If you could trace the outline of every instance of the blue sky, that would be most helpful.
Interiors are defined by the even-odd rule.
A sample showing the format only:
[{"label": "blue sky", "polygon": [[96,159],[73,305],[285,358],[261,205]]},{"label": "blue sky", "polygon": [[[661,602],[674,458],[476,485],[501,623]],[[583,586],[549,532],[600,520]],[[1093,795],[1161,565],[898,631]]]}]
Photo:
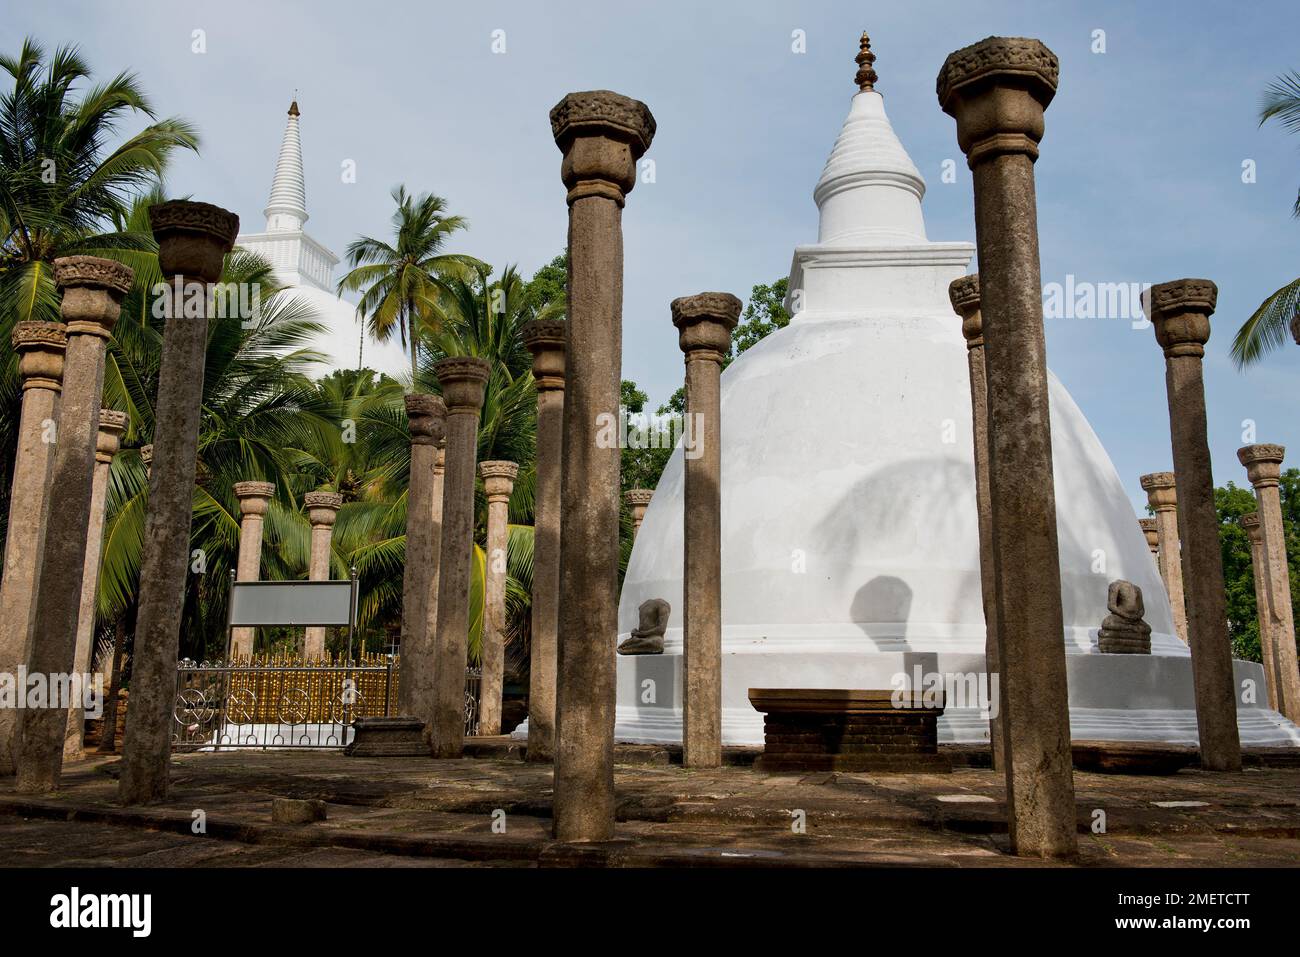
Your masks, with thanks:
[{"label": "blue sky", "polygon": [[[656,182],[637,186],[625,212],[626,247],[624,376],[638,382],[658,405],[681,383],[681,360],[667,306],[673,297],[712,288],[741,294],[787,273],[793,246],[816,240],[812,189],[849,106],[858,34],[869,30],[890,120],[929,185],[924,207],[931,240],[974,240],[971,187],[950,120],[937,106],[933,81],[947,53],[990,34],[1038,36],[1061,57],[1061,78],[1037,169],[1043,281],[1156,282],[1191,275],[1214,279],[1221,291],[1205,368],[1216,481],[1245,481],[1235,457],[1245,419],[1256,422],[1258,439],[1300,448],[1296,388],[1300,349],[1292,345],[1243,375],[1227,359],[1232,333],[1266,295],[1295,277],[1300,226],[1289,214],[1300,182],[1300,139],[1255,121],[1261,91],[1275,75],[1300,67],[1293,43],[1300,17],[1293,3],[922,3],[538,3],[172,2],[13,4],[0,27],[0,47],[12,54],[24,36],[80,44],[98,75],[134,69],[162,115],[183,115],[200,126],[203,153],[177,163],[169,188],[237,211],[248,229],[259,228],[287,107],[296,89],[301,108],[311,232],[338,252],[358,233],[384,233],[391,209],[388,191],[397,183],[443,195],[472,225],[457,248],[530,273],[562,249],[567,215],[547,110],[568,90],[608,88],[645,100],[657,117]],[[1162,357],[1151,332],[1114,319],[1057,319],[1047,323],[1049,363],[1088,416],[1137,503],[1139,474],[1171,468]],[[957,159],[956,183],[940,182],[945,159]],[[357,182],[341,182],[343,161],[356,161]],[[1254,160],[1258,181],[1242,183],[1242,162]],[[1105,30],[1106,53],[1091,52],[1094,30]],[[806,53],[791,52],[794,30],[805,31]],[[206,53],[192,53],[194,30],[205,31]],[[496,30],[504,30],[506,53],[491,51]]]}]

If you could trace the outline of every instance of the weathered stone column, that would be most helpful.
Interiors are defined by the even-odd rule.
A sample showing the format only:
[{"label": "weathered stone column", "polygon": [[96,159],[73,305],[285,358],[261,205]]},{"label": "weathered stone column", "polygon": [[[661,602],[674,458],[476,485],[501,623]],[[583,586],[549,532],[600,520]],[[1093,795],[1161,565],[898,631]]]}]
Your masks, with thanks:
[{"label": "weathered stone column", "polygon": [[142,556],[131,687],[118,796],[125,805],[165,799],[167,793],[179,633],[187,571],[208,328],[207,310],[201,318],[188,317],[184,310],[183,291],[187,284],[206,286],[219,280],[225,258],[238,231],[238,217],[216,206],[177,200],[150,207],[149,216],[159,248],[161,274],[173,283],[159,374],[144,552]]},{"label": "weathered stone column", "polygon": [[398,703],[400,715],[416,718],[426,725],[432,720],[435,696],[434,621],[429,612],[432,577],[439,566],[440,522],[435,522],[435,509],[441,508],[434,491],[438,444],[446,438],[447,411],[442,397],[416,393],[404,397],[411,443],[407,501],[406,558],[404,567],[402,629]]},{"label": "weathered stone column", "polygon": [[501,734],[501,724],[505,650],[505,601],[508,536],[508,505],[518,471],[518,464],[507,461],[484,461],[479,467],[488,503],[488,516],[486,534],[486,563],[482,636],[479,720],[479,734],[487,736]]},{"label": "weathered stone column", "polygon": [[695,436],[698,455],[686,456],[684,513],[683,698],[683,766],[707,769],[722,766],[721,672],[721,439],[720,374],[742,306],[738,298],[726,293],[710,292],[672,300],[671,313],[685,359],[685,407]]},{"label": "weathered stone column", "polygon": [[[336,493],[320,490],[306,493],[303,498],[311,528],[311,548],[309,570],[309,581],[328,581],[331,577],[332,534],[338,511],[342,504],[342,496]],[[326,632],[324,627],[315,626],[305,629],[303,653],[306,660],[318,660],[324,657]]]},{"label": "weathered stone column", "polygon": [[[247,582],[260,580],[263,526],[270,502],[275,493],[275,483],[259,481],[242,481],[234,484],[233,490],[238,500],[241,517],[236,581]],[[252,657],[255,646],[256,629],[248,626],[231,629],[230,660]]]},{"label": "weathered stone column", "polygon": [[568,191],[568,305],[562,484],[560,621],[557,672],[557,735],[553,807],[554,836],[563,841],[600,841],[612,838],[614,827],[613,740],[615,701],[619,539],[620,450],[609,430],[617,431],[621,377],[623,253],[621,215],[626,195],[636,183],[636,162],[654,139],[655,121],[645,104],[606,90],[567,94],[549,113],[555,142],[564,155],[560,175]]},{"label": "weathered stone column", "polygon": [[[106,347],[119,314],[122,297],[131,289],[133,270],[115,261],[86,256],[74,256],[55,260],[54,278],[62,293],[61,310],[67,337],[62,394],[60,398],[56,442],[49,483],[58,496],[48,507],[34,613],[29,670],[53,683],[54,677],[74,671],[78,621],[92,505],[94,471]],[[69,701],[47,700],[44,708],[25,708],[19,717],[17,790],[28,795],[57,790],[61,774]]]},{"label": "weathered stone column", "polygon": [[1186,643],[1188,637],[1177,507],[1177,495],[1175,474],[1171,472],[1159,472],[1140,476],[1141,487],[1147,492],[1149,505],[1154,509],[1159,545],[1159,568],[1170,602],[1177,636]]},{"label": "weathered stone column", "polygon": [[[1184,279],[1152,286],[1145,297],[1157,341],[1164,351],[1174,470],[1177,480],[1178,530],[1189,644],[1191,650],[1200,744],[1200,764],[1205,770],[1238,771],[1241,767],[1234,675],[1227,626],[1224,583],[1207,428],[1202,362],[1218,291],[1210,280]],[[1173,550],[1171,542],[1162,535],[1162,552]]]},{"label": "weathered stone column", "polygon": [[441,384],[447,411],[445,470],[433,671],[435,689],[430,734],[433,757],[454,759],[462,754],[465,729],[465,675],[468,657],[469,594],[475,518],[474,513],[475,471],[479,417],[491,368],[486,360],[474,357],[448,357],[435,362],[434,371]]},{"label": "weathered stone column", "polygon": [[[4,553],[3,583],[0,587],[0,674],[16,676],[30,662],[32,629],[51,488],[50,479],[66,345],[65,327],[61,322],[18,322],[12,334],[12,346],[18,355],[22,387],[21,409]],[[0,775],[14,775],[17,765],[19,711],[12,708],[0,708]]]},{"label": "weathered stone column", "polygon": [[632,489],[624,493],[624,500],[631,510],[633,522],[633,540],[637,537],[645,515],[653,495],[653,490],[647,489]]},{"label": "weathered stone column", "polygon": [[[120,446],[120,439],[128,424],[127,413],[100,408],[92,488],[92,494],[77,628],[74,673],[85,676],[90,676],[93,660],[96,609],[109,474],[112,461]],[[84,709],[78,701],[68,712],[68,723],[64,746],[64,760],[77,760],[84,756]],[[106,685],[111,679],[111,673],[104,678]]]},{"label": "weathered stone column", "polygon": [[1044,127],[1043,113],[1055,94],[1059,67],[1056,56],[1038,40],[992,37],[949,55],[938,77],[937,90],[942,109],[956,118],[958,141],[972,170],[988,388],[991,510],[998,638],[1003,667],[1000,684],[1010,837],[1014,853],[1046,857],[1072,856],[1077,848],[1068,709],[1064,637],[1033,168]]},{"label": "weathered stone column", "polygon": [[1159,567],[1159,533],[1157,521],[1153,518],[1139,518],[1139,524],[1153,558]]},{"label": "weathered stone column", "polygon": [[1266,692],[1269,709],[1280,712],[1280,701],[1278,690],[1281,684],[1276,662],[1275,648],[1271,632],[1272,628],[1267,562],[1263,541],[1263,527],[1257,512],[1242,515],[1240,523],[1247,533],[1250,541],[1254,585],[1262,662],[1266,680]]},{"label": "weathered stone column", "polygon": [[994,704],[992,697],[995,692],[1000,695],[1002,664],[998,648],[989,463],[988,430],[988,391],[978,273],[954,280],[949,287],[949,296],[955,312],[962,320],[962,331],[968,347],[968,366],[972,411],[973,456],[976,482],[982,601],[986,622],[986,671],[991,714],[989,723],[991,752],[994,770],[1003,770],[1003,743],[1000,721],[1001,703]]},{"label": "weathered stone column", "polygon": [[558,625],[560,559],[561,474],[565,372],[565,322],[558,320],[535,320],[523,326],[522,339],[533,355],[533,374],[537,389],[537,445],[534,496],[534,541],[531,622],[529,712],[526,756],[529,761],[553,761],[555,743],[556,649]]},{"label": "weathered stone column", "polygon": [[[1277,678],[1278,711],[1293,722],[1300,723],[1300,671],[1297,664],[1296,637],[1279,484],[1284,447],[1276,444],[1257,444],[1238,449],[1238,459],[1247,469],[1248,478],[1255,490],[1258,506],[1259,529],[1262,537],[1263,563],[1254,566],[1257,583],[1262,576],[1267,584],[1269,623],[1268,636],[1273,647],[1273,657]],[[1261,645],[1265,635],[1261,631]]]}]

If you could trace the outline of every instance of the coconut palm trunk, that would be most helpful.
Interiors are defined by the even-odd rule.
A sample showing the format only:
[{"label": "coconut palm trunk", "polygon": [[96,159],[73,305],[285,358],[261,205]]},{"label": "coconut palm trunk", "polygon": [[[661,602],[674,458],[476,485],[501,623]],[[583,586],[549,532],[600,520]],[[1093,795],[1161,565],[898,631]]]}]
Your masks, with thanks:
[{"label": "coconut palm trunk", "polygon": [[125,616],[119,616],[116,622],[114,642],[110,664],[110,685],[107,697],[104,703],[102,729],[98,749],[98,753],[116,753],[116,740],[118,700],[122,684],[126,637]]}]

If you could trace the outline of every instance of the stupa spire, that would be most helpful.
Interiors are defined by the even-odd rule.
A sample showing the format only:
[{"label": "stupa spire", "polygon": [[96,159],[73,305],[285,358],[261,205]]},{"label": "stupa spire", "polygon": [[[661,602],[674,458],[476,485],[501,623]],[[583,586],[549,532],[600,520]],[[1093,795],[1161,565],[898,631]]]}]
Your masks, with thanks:
[{"label": "stupa spire", "polygon": [[305,203],[305,183],[299,127],[299,108],[295,97],[288,110],[288,117],[277,161],[275,174],[268,204],[264,211],[267,218],[266,232],[300,231],[309,218]]},{"label": "stupa spire", "polygon": [[860,49],[854,61],[860,66],[854,78],[861,92],[874,91],[874,83],[878,80],[878,76],[873,67],[876,57],[870,48],[870,38],[865,30],[860,37]]},{"label": "stupa spire", "polygon": [[895,134],[884,109],[883,98],[873,87],[878,78],[868,35],[863,32],[855,61],[859,66],[855,79],[858,85],[847,117],[813,194],[820,211],[819,244],[871,246],[907,245],[927,242],[920,202],[925,190],[924,180]]}]

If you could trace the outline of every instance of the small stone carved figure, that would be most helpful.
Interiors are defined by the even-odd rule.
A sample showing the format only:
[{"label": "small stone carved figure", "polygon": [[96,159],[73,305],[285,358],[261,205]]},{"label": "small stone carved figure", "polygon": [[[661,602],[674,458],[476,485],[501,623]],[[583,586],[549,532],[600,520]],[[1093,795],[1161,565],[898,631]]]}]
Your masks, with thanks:
[{"label": "small stone carved figure", "polygon": [[1144,620],[1145,609],[1141,588],[1123,579],[1110,582],[1108,593],[1108,614],[1102,623],[1098,635],[1099,651],[1108,654],[1150,654],[1151,648],[1150,636],[1151,628]]},{"label": "small stone carved figure", "polygon": [[617,650],[620,655],[662,654],[664,650],[664,634],[669,619],[670,609],[669,602],[656,598],[643,602],[639,607],[639,626],[631,632],[630,637],[622,642]]}]

